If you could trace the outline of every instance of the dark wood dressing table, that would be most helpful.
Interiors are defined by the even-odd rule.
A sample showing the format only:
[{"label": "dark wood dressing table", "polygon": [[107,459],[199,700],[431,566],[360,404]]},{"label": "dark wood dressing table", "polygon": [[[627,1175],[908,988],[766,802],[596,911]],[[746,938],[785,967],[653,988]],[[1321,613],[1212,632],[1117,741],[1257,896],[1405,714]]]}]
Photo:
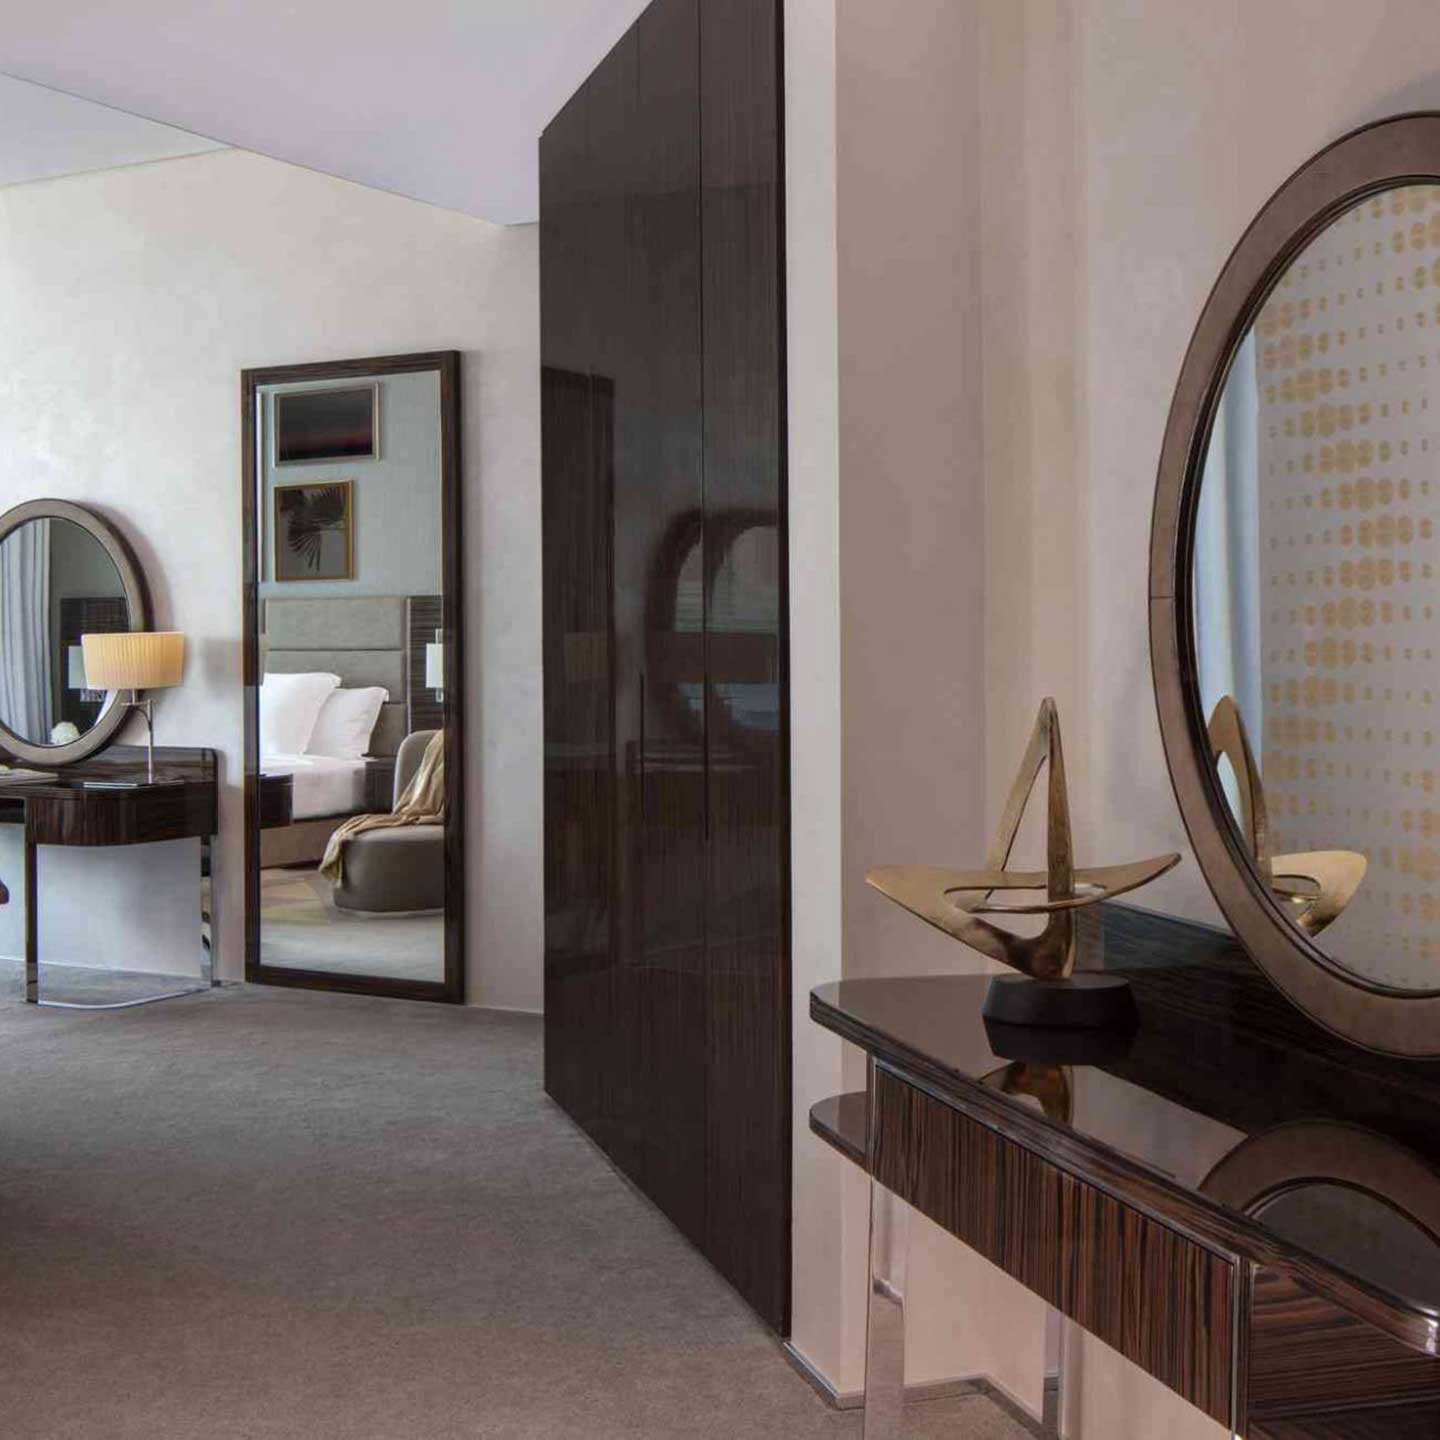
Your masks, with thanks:
[{"label": "dark wood dressing table", "polygon": [[[46,846],[87,847],[131,845],[196,837],[201,841],[202,875],[207,864],[210,843],[217,830],[218,797],[216,752],[207,748],[157,747],[155,780],[147,780],[145,748],[115,745],[99,755],[57,771],[55,780],[0,784],[0,822],[24,826],[25,988],[28,1003],[61,1004],[40,998],[39,895],[39,851]],[[66,1008],[120,1008],[211,988],[214,979],[207,915],[202,915],[201,981],[114,1005],[81,1005],[64,1002]]]},{"label": "dark wood dressing table", "polygon": [[[1082,954],[1081,967],[1124,971],[1131,978],[1142,1018],[1134,1036],[1087,1041],[986,1026],[979,1015],[987,981],[973,976],[841,981],[812,991],[811,1018],[867,1052],[868,1092],[827,1098],[810,1111],[811,1130],[872,1177],[870,1344],[867,1356],[867,1440],[899,1417],[894,1342],[903,1318],[903,1226],[895,1227],[896,1200],[917,1209],[1235,1434],[1277,1440],[1396,1440],[1440,1436],[1440,1062],[1391,1059],[1360,1050],[1313,1025],[1283,999],[1227,935],[1110,904]],[[1178,1154],[1163,1140],[1191,1118],[1219,1140],[1219,1153]]]}]

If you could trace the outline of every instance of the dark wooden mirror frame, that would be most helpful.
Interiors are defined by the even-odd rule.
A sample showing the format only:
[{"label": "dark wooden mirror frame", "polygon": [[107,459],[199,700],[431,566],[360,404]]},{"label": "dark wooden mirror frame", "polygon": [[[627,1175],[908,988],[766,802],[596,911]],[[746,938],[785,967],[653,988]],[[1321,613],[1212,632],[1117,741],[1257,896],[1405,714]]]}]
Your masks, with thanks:
[{"label": "dark wooden mirror frame", "polygon": [[[465,975],[463,594],[461,463],[460,352],[440,351],[244,370],[241,383],[242,461],[245,897],[245,963],[248,982],[410,999],[465,1003]],[[404,374],[435,371],[440,381],[441,556],[446,816],[444,859],[446,905],[443,980],[431,982],[264,965],[260,957],[260,797],[258,781],[258,700],[261,669],[258,627],[260,556],[256,509],[257,463],[256,400],[262,387],[299,382]]]},{"label": "dark wooden mirror frame", "polygon": [[1149,604],[1151,659],[1159,720],[1171,779],[1187,831],[1206,880],[1237,937],[1282,991],[1314,1020],[1350,1040],[1378,1051],[1413,1056],[1440,1055],[1440,993],[1406,991],[1367,982],[1341,968],[1287,919],[1251,863],[1211,765],[1199,692],[1193,628],[1194,541],[1197,505],[1212,424],[1234,355],[1271,290],[1307,244],[1345,210],[1379,192],[1410,184],[1440,184],[1440,112],[1402,115],[1357,129],[1316,154],[1286,181],[1253,220],[1223,268],[1200,317],[1183,363],[1166,427],[1158,473],[1151,537]]},{"label": "dark wooden mirror frame", "polygon": [[[60,519],[80,526],[100,544],[117,569],[124,591],[132,632],[149,630],[151,622],[150,600],[142,569],[126,539],[114,527],[96,513],[75,503],[52,499],[39,499],[19,504],[0,516],[0,543],[25,524],[40,519]],[[91,757],[111,744],[131,712],[127,706],[111,701],[94,725],[76,740],[62,745],[39,744],[23,739],[0,721],[0,753],[29,764],[50,768],[65,766]]]}]

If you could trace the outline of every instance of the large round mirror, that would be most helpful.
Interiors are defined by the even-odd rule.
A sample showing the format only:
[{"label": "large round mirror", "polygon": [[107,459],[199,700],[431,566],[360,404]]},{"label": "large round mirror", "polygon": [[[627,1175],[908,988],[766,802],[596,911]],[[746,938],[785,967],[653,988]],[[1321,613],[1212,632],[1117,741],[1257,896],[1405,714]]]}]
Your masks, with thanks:
[{"label": "large round mirror", "polygon": [[137,565],[120,535],[102,520],[79,506],[57,501],[35,501],[0,515],[0,751],[33,765],[65,764],[93,753],[109,740],[124,717],[112,694],[94,689],[86,682],[82,636],[148,628],[147,604]]},{"label": "large round mirror", "polygon": [[1440,473],[1440,118],[1428,115],[1391,120],[1349,136],[1305,165],[1266,206],[1231,257],[1204,312],[1180,379],[1161,464],[1152,555],[1152,647],[1167,756],[1199,861],[1235,930],[1287,992],[1323,1023],[1369,1045],[1410,1053],[1440,1053]]}]

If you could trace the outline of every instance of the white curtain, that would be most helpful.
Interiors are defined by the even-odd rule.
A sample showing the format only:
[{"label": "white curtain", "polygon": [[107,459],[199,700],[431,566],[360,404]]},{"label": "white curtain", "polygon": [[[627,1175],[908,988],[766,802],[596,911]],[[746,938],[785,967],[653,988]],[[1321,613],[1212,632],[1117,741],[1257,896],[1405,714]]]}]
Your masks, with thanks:
[{"label": "white curtain", "polygon": [[1238,350],[1225,385],[1208,448],[1197,513],[1194,610],[1200,690],[1206,720],[1221,697],[1229,693],[1236,700],[1257,757],[1262,747],[1264,690],[1262,685],[1259,538],[1258,392],[1255,339],[1252,331]]},{"label": "white curtain", "polygon": [[43,519],[22,524],[0,544],[0,718],[18,735],[33,742],[48,742],[52,726],[52,677],[49,638],[50,598],[50,521]]}]

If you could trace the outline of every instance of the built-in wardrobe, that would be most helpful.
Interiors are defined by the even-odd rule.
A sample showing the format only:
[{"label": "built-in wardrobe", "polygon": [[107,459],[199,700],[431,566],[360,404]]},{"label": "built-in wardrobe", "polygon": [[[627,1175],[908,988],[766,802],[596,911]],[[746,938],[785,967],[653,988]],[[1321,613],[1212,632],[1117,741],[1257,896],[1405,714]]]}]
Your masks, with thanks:
[{"label": "built-in wardrobe", "polygon": [[790,1263],[789,880],[780,0],[655,0],[544,132],[541,143],[546,911],[546,1088],[775,1329],[788,1331]]}]

